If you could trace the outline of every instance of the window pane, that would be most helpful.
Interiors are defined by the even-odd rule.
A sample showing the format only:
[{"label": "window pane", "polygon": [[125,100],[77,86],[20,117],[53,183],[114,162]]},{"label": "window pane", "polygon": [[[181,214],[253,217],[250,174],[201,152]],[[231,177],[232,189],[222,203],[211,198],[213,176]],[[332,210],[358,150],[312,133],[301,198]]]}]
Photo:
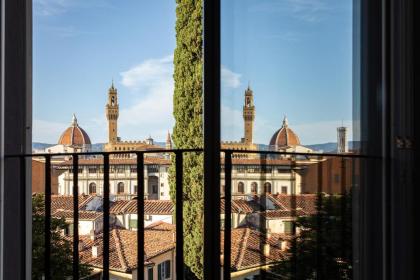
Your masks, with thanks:
[{"label": "window pane", "polygon": [[[247,277],[258,279],[349,279],[353,273],[354,240],[352,222],[358,214],[352,207],[357,165],[355,161],[344,156],[356,153],[359,142],[353,136],[353,0],[316,0],[222,0],[221,21],[221,106],[222,149],[233,150],[232,169],[232,225],[232,254],[244,253],[237,246],[251,250],[260,257],[258,261],[249,259],[243,260],[263,269]],[[232,263],[231,272],[243,269]],[[267,269],[261,268],[276,260],[276,264]],[[245,237],[256,241],[252,244],[247,242]],[[323,255],[322,250],[328,250],[329,254]],[[320,267],[328,273],[321,274]],[[226,185],[222,178],[220,185]]]}]

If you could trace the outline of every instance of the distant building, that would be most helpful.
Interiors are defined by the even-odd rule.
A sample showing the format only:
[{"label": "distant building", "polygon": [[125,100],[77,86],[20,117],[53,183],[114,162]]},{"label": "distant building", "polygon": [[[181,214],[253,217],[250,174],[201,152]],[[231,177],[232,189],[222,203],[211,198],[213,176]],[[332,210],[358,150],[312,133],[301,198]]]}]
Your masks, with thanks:
[{"label": "distant building", "polygon": [[72,122],[70,126],[62,133],[58,141],[57,145],[49,147],[44,152],[55,154],[60,153],[72,153],[87,152],[91,151],[92,144],[90,138],[84,129],[79,126],[76,116],[73,114]]},{"label": "distant building", "polygon": [[[108,100],[105,109],[108,122],[108,142],[104,146],[104,150],[109,152],[116,151],[134,151],[157,150],[161,150],[165,148],[155,144],[153,138],[149,137],[149,138],[143,141],[122,141],[118,134],[118,125],[119,111],[118,94],[117,90],[112,82],[112,84],[108,91]],[[172,147],[171,139],[168,131],[168,136],[167,140],[166,147]],[[125,156],[118,156],[121,157],[129,157],[129,155]]]},{"label": "distant building", "polygon": [[337,128],[337,153],[347,153],[348,151],[347,131],[347,128],[342,126]]},{"label": "distant building", "polygon": [[[110,264],[109,269],[110,279],[138,279],[138,273],[144,273],[144,279],[159,279],[176,280],[175,253],[175,225],[159,222],[149,226],[144,229],[144,266],[139,269],[137,262],[137,232],[123,229],[111,229],[109,233],[110,252],[109,253]],[[80,262],[94,268],[93,275],[103,270],[103,233],[87,236],[81,236],[79,242]]]},{"label": "distant building", "polygon": [[285,115],[281,128],[276,131],[271,138],[269,145],[269,150],[273,151],[288,152],[292,152],[311,153],[314,151],[307,147],[302,146],[299,139],[298,135],[289,127],[288,121]]},{"label": "distant building", "polygon": [[[130,199],[137,196],[137,161],[133,158],[110,158],[110,194],[114,196],[118,199]],[[145,157],[144,162],[145,194],[145,198],[155,200],[159,199],[168,200],[170,199],[169,191],[168,172],[171,163],[170,159],[154,157]],[[103,161],[99,158],[87,158],[79,160],[78,183],[80,194],[91,194],[103,195]],[[72,160],[68,160],[57,165],[56,168],[65,171],[59,178],[58,193],[62,195],[71,195],[73,192],[73,164]]]},{"label": "distant building", "polygon": [[[171,200],[144,200],[144,226],[148,226],[151,224],[158,222],[164,222],[169,224],[173,224],[174,206]],[[137,199],[133,200],[119,200],[112,203],[110,210],[111,214],[115,215],[118,221],[118,225],[127,229],[132,230],[137,230],[138,219],[137,210]]]},{"label": "distant building", "polygon": [[[244,99],[243,111],[244,129],[244,137],[239,141],[222,141],[221,146],[222,149],[229,149],[241,151],[242,150],[257,150],[257,145],[253,141],[253,129],[255,117],[255,111],[253,91],[249,87],[245,90]],[[235,153],[234,157],[239,157],[243,158],[256,157],[256,155],[243,153],[244,154]]]}]

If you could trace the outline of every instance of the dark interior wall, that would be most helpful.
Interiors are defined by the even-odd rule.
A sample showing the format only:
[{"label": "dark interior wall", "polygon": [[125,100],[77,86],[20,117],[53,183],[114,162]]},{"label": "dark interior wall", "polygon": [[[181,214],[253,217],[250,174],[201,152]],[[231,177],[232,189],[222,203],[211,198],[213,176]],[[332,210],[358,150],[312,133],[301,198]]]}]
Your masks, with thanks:
[{"label": "dark interior wall", "polygon": [[23,279],[30,276],[30,271],[26,265],[30,265],[30,253],[31,247],[30,234],[31,228],[30,203],[31,199],[30,160],[21,163],[18,159],[3,158],[4,154],[31,153],[32,98],[31,100],[32,74],[32,17],[31,10],[32,0],[2,0],[2,50],[3,57],[2,62],[2,106],[1,110],[2,162],[3,175],[2,190],[3,194],[2,201],[3,216],[2,225],[3,229],[2,241],[3,245],[1,249],[3,254],[2,265],[2,273],[3,279]]}]

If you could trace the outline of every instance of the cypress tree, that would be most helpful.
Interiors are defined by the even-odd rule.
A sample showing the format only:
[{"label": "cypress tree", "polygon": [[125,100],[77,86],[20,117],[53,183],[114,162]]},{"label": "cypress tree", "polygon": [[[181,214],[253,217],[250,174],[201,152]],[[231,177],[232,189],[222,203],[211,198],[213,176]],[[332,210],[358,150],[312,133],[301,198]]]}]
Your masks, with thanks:
[{"label": "cypress tree", "polygon": [[[202,58],[202,0],[176,0],[176,48],[174,54],[174,80],[175,84],[173,97],[175,125],[173,132],[173,139],[175,147],[179,149],[188,148],[197,148],[203,146],[203,120],[202,67],[203,63]],[[203,273],[203,155],[194,153],[184,153],[184,185],[184,254],[186,270],[186,276],[190,279],[203,279]],[[174,165],[172,165],[170,172],[171,194],[172,200],[175,201],[175,179]]]}]

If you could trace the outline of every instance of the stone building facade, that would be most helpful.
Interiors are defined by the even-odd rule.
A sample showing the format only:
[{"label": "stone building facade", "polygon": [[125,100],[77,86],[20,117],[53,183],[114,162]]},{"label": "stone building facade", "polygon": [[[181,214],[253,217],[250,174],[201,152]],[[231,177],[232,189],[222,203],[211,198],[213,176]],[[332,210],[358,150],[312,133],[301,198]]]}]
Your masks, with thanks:
[{"label": "stone building facade", "polygon": [[[118,134],[118,123],[119,111],[118,94],[117,90],[112,82],[112,84],[108,91],[108,96],[107,103],[105,107],[106,116],[108,123],[108,142],[104,146],[104,150],[109,152],[114,151],[134,151],[157,150],[161,150],[164,148],[158,145],[155,145],[154,140],[150,137],[143,141],[122,141]],[[166,147],[172,146],[171,140],[169,132],[168,133]]]}]

